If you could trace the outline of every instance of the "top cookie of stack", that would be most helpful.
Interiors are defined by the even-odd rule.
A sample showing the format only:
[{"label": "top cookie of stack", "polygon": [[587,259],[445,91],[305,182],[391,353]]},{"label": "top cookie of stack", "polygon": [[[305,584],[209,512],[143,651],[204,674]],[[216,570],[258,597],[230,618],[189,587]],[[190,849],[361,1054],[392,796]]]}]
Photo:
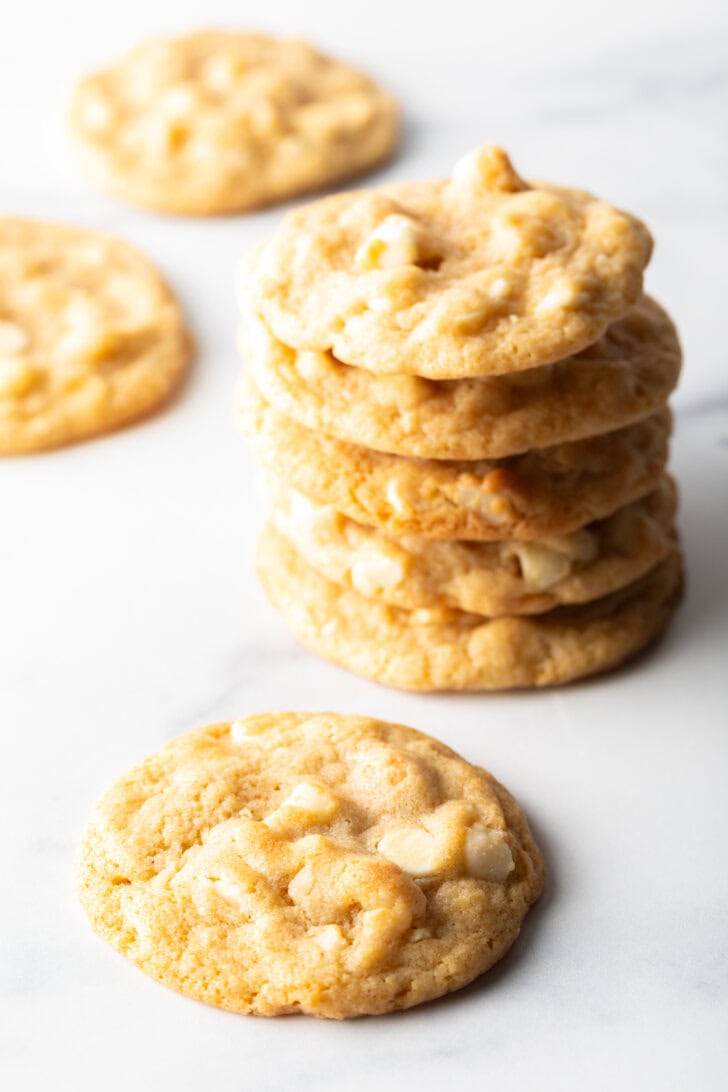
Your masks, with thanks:
[{"label": "top cookie of stack", "polygon": [[[680,582],[672,521],[674,494],[664,477],[670,417],[663,406],[678,377],[681,351],[668,315],[640,292],[653,241],[640,221],[581,191],[522,181],[501,149],[487,146],[462,158],[449,180],[395,184],[378,190],[337,195],[293,211],[247,264],[244,278],[241,344],[252,375],[241,384],[242,423],[264,465],[276,502],[259,560],[263,581],[299,636],[322,653],[384,681],[415,688],[511,686],[555,682],[609,666],[637,650],[664,628]],[[468,569],[512,577],[509,596],[486,595],[487,607],[477,610],[457,586],[465,543],[472,554]],[[523,617],[544,607],[529,594],[548,589],[554,611]],[[619,543],[603,524],[625,511]],[[356,581],[366,553],[371,579]]]}]

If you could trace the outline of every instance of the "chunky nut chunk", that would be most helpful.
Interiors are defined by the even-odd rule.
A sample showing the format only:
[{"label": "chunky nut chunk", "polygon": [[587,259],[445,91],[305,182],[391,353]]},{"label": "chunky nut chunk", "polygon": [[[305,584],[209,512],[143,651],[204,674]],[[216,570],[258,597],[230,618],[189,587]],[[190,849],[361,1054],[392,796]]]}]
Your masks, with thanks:
[{"label": "chunky nut chunk", "polygon": [[540,591],[552,586],[569,574],[572,567],[571,560],[565,555],[537,542],[515,542],[510,545],[509,552],[517,558],[526,586],[533,591]]},{"label": "chunky nut chunk", "polygon": [[592,531],[582,528],[568,535],[547,538],[543,540],[543,545],[568,557],[573,561],[588,562],[593,560],[597,557],[599,546],[597,535]]},{"label": "chunky nut chunk", "polygon": [[569,535],[554,537],[538,541],[515,542],[508,545],[507,554],[517,557],[526,586],[533,591],[540,591],[553,586],[570,574],[576,562],[586,563],[594,560],[598,553],[598,540],[595,534],[585,529],[581,529]]},{"label": "chunky nut chunk", "polygon": [[475,877],[503,884],[515,867],[511,850],[504,836],[501,832],[474,826],[465,833],[465,862],[469,874]]}]

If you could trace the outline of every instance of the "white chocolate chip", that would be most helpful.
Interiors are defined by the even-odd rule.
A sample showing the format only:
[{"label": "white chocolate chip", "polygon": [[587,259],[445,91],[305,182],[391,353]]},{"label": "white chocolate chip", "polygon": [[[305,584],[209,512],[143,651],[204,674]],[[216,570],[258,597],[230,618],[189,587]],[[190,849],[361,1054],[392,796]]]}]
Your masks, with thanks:
[{"label": "white chocolate chip", "polygon": [[490,223],[489,246],[492,253],[495,257],[503,261],[514,260],[522,253],[526,244],[522,230],[515,225],[507,221],[501,216],[495,216]]},{"label": "white chocolate chip", "polygon": [[330,924],[319,928],[310,938],[324,951],[329,952],[339,950],[346,945],[346,940],[339,926],[334,924]]},{"label": "white chocolate chip", "polygon": [[409,614],[409,619],[412,624],[417,625],[437,625],[450,623],[457,617],[458,613],[451,608],[445,607],[439,608],[422,608],[411,610]]},{"label": "white chocolate chip", "polygon": [[118,341],[117,333],[105,322],[98,306],[86,295],[76,291],[69,297],[63,312],[64,332],[57,342],[56,352],[61,363],[69,365],[94,363],[111,354]]},{"label": "white chocolate chip", "polygon": [[420,254],[420,245],[421,233],[417,225],[407,216],[395,213],[385,218],[359,248],[355,256],[355,264],[357,268],[365,270],[393,268],[405,265],[415,265]]},{"label": "white chocolate chip", "polygon": [[415,876],[427,876],[438,872],[438,849],[436,840],[430,833],[420,827],[402,827],[388,832],[379,842],[377,848],[381,855],[394,863],[409,874]]},{"label": "white chocolate chip", "polygon": [[251,721],[244,719],[239,719],[232,722],[229,729],[232,740],[237,744],[242,744],[261,735],[266,730],[260,721]]},{"label": "white chocolate chip", "polygon": [[314,887],[315,881],[313,871],[308,863],[302,867],[293,877],[288,886],[288,893],[290,898],[295,902],[299,903],[306,899],[311,893]]},{"label": "white chocolate chip", "polygon": [[314,351],[301,351],[296,355],[295,364],[296,370],[302,378],[308,382],[317,382],[326,374],[330,366],[330,362],[325,353]]},{"label": "white chocolate chip", "polygon": [[[78,258],[89,265],[99,266],[105,263],[107,255],[106,246],[97,240],[91,239],[77,246],[74,251],[74,256]],[[135,281],[135,289],[137,294],[139,294],[139,288]]]},{"label": "white chocolate chip", "polygon": [[215,891],[226,901],[236,906],[242,910],[249,901],[249,892],[240,884],[224,878],[220,878],[211,882]]},{"label": "white chocolate chip", "polygon": [[307,781],[298,784],[281,806],[286,807],[292,807],[304,810],[317,817],[328,818],[338,810],[339,804],[339,799],[328,787]]},{"label": "white chocolate chip", "polygon": [[504,836],[499,832],[473,827],[466,831],[464,853],[467,870],[473,877],[503,884],[515,866],[511,850]]},{"label": "white chocolate chip", "polygon": [[594,560],[598,552],[598,542],[596,536],[584,528],[569,535],[551,538],[536,542],[511,543],[507,551],[517,557],[525,583],[531,590],[540,591],[552,586],[570,574],[574,561],[587,562]]},{"label": "white chocolate chip", "polygon": [[108,132],[114,119],[114,113],[109,102],[98,94],[89,94],[81,104],[81,116],[84,126],[93,133],[99,134]]},{"label": "white chocolate chip", "polygon": [[193,88],[181,84],[171,88],[162,95],[158,105],[159,114],[168,119],[188,118],[195,110],[199,103],[198,94]]},{"label": "white chocolate chip", "polygon": [[39,376],[38,370],[26,361],[13,357],[0,357],[0,398],[20,398],[27,394],[35,386]]},{"label": "white chocolate chip", "polygon": [[404,496],[400,487],[396,481],[390,481],[387,486],[386,491],[386,500],[395,513],[402,515],[407,514],[411,511],[411,507]]},{"label": "white chocolate chip", "polygon": [[571,570],[571,562],[568,557],[538,542],[518,542],[510,544],[509,551],[517,557],[525,584],[531,591],[540,591],[552,586],[569,574]]},{"label": "white chocolate chip", "polygon": [[145,119],[143,130],[144,136],[144,142],[149,153],[153,156],[164,156],[179,149],[187,143],[190,133],[188,123],[184,118],[159,116],[152,115]]},{"label": "white chocolate chip", "polygon": [[0,320],[0,353],[14,353],[19,352],[27,347],[29,340],[26,331],[16,323],[4,320]]},{"label": "white chocolate chip", "polygon": [[375,596],[380,593],[391,589],[401,582],[404,575],[404,567],[399,561],[384,554],[371,552],[363,555],[354,562],[351,568],[351,577],[352,583],[356,589],[366,596]]},{"label": "white chocolate chip", "polygon": [[506,153],[500,147],[488,145],[468,153],[456,162],[451,175],[452,181],[457,187],[474,191],[514,193],[526,188],[525,184],[515,171]]},{"label": "white chocolate chip", "polygon": [[491,298],[495,300],[501,300],[510,293],[511,286],[508,280],[503,277],[496,277],[488,287],[488,293]]},{"label": "white chocolate chip", "polygon": [[396,309],[396,301],[394,296],[389,293],[384,295],[378,295],[373,297],[367,301],[367,305],[368,309],[379,313],[393,313]]},{"label": "white chocolate chip", "polygon": [[291,519],[296,524],[307,525],[314,521],[317,513],[317,506],[304,494],[299,491],[294,489],[289,489],[289,499]]},{"label": "white chocolate chip", "polygon": [[569,280],[564,279],[549,290],[539,302],[536,309],[539,314],[552,312],[560,309],[573,307],[578,300],[579,296],[576,285]]},{"label": "white chocolate chip", "polygon": [[210,58],[204,66],[203,75],[204,82],[212,91],[222,94],[229,92],[239,80],[243,73],[242,60],[229,53],[221,53]]},{"label": "white chocolate chip", "polygon": [[474,334],[481,330],[483,326],[493,313],[493,309],[488,305],[484,305],[472,309],[457,316],[453,320],[453,327],[457,333],[466,334]]},{"label": "white chocolate chip", "polygon": [[599,551],[597,535],[583,528],[568,535],[544,539],[542,544],[549,548],[565,555],[573,561],[588,562],[595,559]]},{"label": "white chocolate chip", "polygon": [[271,828],[280,830],[292,825],[318,825],[329,821],[341,807],[341,799],[324,784],[311,781],[301,781],[273,813],[265,818],[264,822]]},{"label": "white chocolate chip", "polygon": [[462,485],[457,489],[455,500],[459,507],[475,511],[491,523],[498,526],[508,521],[508,508],[506,499],[496,492],[488,492],[474,485]]}]

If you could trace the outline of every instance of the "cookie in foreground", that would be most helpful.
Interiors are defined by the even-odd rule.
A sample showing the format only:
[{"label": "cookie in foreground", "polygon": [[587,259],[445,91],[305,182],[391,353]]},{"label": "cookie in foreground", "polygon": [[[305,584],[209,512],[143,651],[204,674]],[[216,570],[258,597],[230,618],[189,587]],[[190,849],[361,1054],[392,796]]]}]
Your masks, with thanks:
[{"label": "cookie in foreground", "polygon": [[174,394],[188,367],[193,346],[177,302],[155,268],[141,254],[121,240],[63,224],[4,217],[0,226],[0,454],[19,454],[60,446],[119,428],[151,413]]},{"label": "cookie in foreground", "polygon": [[486,771],[473,766],[440,742],[409,728],[357,716],[271,712],[195,730],[174,740],[118,780],[97,803],[82,839],[76,867],[80,898],[95,930],[152,977],[195,999],[241,1013],[272,1015],[299,1012],[335,1019],[407,1008],[463,987],[501,958],[518,936],[523,918],[542,890],[545,867],[524,815],[512,796]]},{"label": "cookie in foreground", "polygon": [[676,550],[640,580],[592,603],[558,608],[543,615],[490,618],[455,610],[403,610],[369,598],[327,579],[306,562],[284,536],[268,523],[259,539],[258,573],[269,600],[280,611],[296,638],[317,654],[356,673],[389,686],[416,691],[449,690],[492,690],[560,684],[605,671],[624,662],[652,643],[666,628],[682,595],[682,560]]},{"label": "cookie in foreground", "polygon": [[398,110],[393,100],[362,72],[324,56],[305,41],[229,31],[201,31],[183,37],[145,41],[113,65],[82,80],[75,90],[70,119],[71,134],[87,176],[102,188],[139,205],[179,214],[215,214],[249,209],[338,181],[375,165],[393,151],[399,132]]}]

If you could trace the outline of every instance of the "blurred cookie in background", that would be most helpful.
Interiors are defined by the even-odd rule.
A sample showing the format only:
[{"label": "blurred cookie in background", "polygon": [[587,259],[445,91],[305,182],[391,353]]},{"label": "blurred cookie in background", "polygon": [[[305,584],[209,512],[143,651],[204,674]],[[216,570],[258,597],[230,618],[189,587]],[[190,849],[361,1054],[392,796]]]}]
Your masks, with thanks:
[{"label": "blurred cookie in background", "polygon": [[154,39],[144,42],[108,68],[84,78],[75,89],[70,116],[71,133],[88,177],[101,187],[130,202],[171,213],[201,215],[242,211],[331,184],[371,167],[391,154],[398,136],[399,114],[396,103],[365,74],[323,55],[305,41],[247,33],[204,31],[173,39]]},{"label": "blurred cookie in background", "polygon": [[120,240],[64,224],[9,218],[0,220],[0,455],[20,454],[61,446],[118,428],[153,412],[173,394],[187,370],[193,348],[179,305],[155,268],[139,252]]}]

